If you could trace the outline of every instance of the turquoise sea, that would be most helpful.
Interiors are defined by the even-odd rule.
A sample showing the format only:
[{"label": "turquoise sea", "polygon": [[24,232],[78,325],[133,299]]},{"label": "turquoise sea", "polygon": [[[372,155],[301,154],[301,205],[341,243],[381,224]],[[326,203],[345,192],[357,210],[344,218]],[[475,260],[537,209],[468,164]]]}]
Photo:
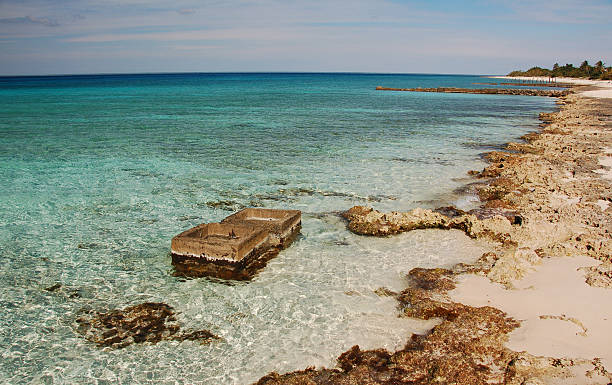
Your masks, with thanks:
[{"label": "turquoise sea", "polygon": [[[0,383],[89,384],[133,383],[242,384],[253,382],[270,371],[284,372],[312,366],[334,366],[336,356],[352,346],[400,348],[412,332],[425,332],[434,323],[398,318],[395,300],[372,292],[382,286],[401,291],[405,273],[414,267],[448,266],[479,257],[485,246],[453,231],[426,230],[380,239],[354,236],[336,213],[356,205],[369,205],[382,210],[404,210],[453,204],[468,209],[477,204],[475,197],[457,191],[470,180],[466,171],[485,167],[480,155],[537,128],[537,113],[554,110],[553,98],[510,96],[419,93],[375,91],[375,87],[492,87],[472,84],[484,80],[477,76],[366,74],[232,74],[228,73],[64,76],[0,78]],[[206,279],[174,278],[169,252],[171,236],[199,223],[217,221],[246,206],[299,209],[303,212],[302,236],[251,281],[225,284]],[[103,311],[148,301],[163,302],[175,307],[184,329],[209,329],[223,339],[204,346],[196,342],[162,342],[156,345],[134,345],[118,350],[101,349],[83,339],[76,331],[76,317],[91,309]],[[44,290],[58,283],[62,287],[55,291]]]}]

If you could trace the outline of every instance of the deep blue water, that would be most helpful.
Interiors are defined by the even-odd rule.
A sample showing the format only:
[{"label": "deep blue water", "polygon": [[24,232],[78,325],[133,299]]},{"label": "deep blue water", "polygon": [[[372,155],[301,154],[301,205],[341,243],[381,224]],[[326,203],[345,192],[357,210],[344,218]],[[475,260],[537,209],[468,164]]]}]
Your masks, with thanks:
[{"label": "deep blue water", "polygon": [[[109,75],[0,78],[0,346],[4,352],[0,368],[0,383],[41,382],[70,383],[174,381],[193,383],[245,383],[273,370],[291,370],[313,365],[333,365],[333,358],[354,343],[392,348],[402,345],[408,332],[423,327],[395,317],[393,299],[378,298],[371,290],[383,285],[402,288],[402,273],[413,267],[447,265],[478,256],[479,246],[457,234],[427,232],[380,240],[365,239],[350,234],[333,213],[360,204],[387,210],[404,210],[452,203],[469,208],[474,198],[455,194],[453,190],[467,182],[466,171],[484,167],[479,155],[538,127],[537,113],[554,109],[554,99],[534,97],[375,91],[375,87],[487,87],[479,76],[350,74],[183,74]],[[301,209],[304,213],[302,237],[250,283],[226,286],[205,279],[184,281],[173,277],[168,253],[170,237],[198,223],[216,221],[245,206]],[[194,328],[208,328],[225,338],[223,342],[202,346],[188,342],[129,347],[120,351],[103,351],[83,340],[75,331],[74,319],[84,309],[109,309],[145,301],[164,301],[181,312],[180,321]],[[52,293],[43,289],[59,282],[63,289]]]}]

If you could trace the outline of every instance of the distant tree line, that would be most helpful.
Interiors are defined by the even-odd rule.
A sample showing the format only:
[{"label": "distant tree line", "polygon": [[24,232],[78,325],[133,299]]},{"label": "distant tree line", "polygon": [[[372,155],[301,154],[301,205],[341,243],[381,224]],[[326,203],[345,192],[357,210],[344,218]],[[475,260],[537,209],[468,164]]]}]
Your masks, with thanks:
[{"label": "distant tree line", "polygon": [[603,61],[599,61],[592,67],[585,59],[579,67],[576,67],[572,64],[566,64],[565,66],[561,66],[557,63],[554,64],[552,69],[553,70],[539,67],[533,67],[526,71],[514,71],[508,74],[508,76],[551,77],[551,78],[558,77],[586,78],[591,79],[612,80],[612,67],[605,67]]}]

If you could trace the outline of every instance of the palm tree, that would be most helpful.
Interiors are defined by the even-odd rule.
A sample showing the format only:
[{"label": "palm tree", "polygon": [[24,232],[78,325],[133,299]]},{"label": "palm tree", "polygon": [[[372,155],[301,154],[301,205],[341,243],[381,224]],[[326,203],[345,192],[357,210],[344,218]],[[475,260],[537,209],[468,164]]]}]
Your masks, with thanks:
[{"label": "palm tree", "polygon": [[587,75],[587,77],[590,76],[590,71],[591,67],[589,65],[587,60],[585,60],[579,67],[581,71]]}]

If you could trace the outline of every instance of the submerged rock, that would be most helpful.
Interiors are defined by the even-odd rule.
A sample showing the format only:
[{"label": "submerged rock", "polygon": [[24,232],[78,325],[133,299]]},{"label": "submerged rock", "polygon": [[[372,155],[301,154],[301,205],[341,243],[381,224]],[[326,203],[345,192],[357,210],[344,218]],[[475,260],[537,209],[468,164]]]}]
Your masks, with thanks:
[{"label": "submerged rock", "polygon": [[451,290],[456,287],[451,278],[447,278],[453,274],[451,270],[440,268],[429,269],[425,268],[413,268],[408,274],[408,276],[411,281],[416,287],[427,290]]},{"label": "submerged rock", "polygon": [[95,312],[77,319],[78,330],[85,338],[101,347],[121,348],[134,343],[142,343],[146,342],[155,343],[164,340],[198,340],[204,343],[220,338],[206,330],[179,333],[180,327],[172,307],[163,303],[144,303],[120,309],[114,310],[105,313]]},{"label": "submerged rock", "polygon": [[374,289],[374,293],[380,297],[392,297],[397,295],[398,293],[395,292],[385,287],[380,287],[375,290]]},{"label": "submerged rock", "polygon": [[46,291],[50,292],[54,292],[60,289],[62,286],[62,285],[58,283],[44,289]]},{"label": "submerged rock", "polygon": [[464,215],[468,214],[468,213],[464,211],[453,206],[446,206],[444,207],[440,207],[435,209],[434,211],[450,218],[458,217]]}]

